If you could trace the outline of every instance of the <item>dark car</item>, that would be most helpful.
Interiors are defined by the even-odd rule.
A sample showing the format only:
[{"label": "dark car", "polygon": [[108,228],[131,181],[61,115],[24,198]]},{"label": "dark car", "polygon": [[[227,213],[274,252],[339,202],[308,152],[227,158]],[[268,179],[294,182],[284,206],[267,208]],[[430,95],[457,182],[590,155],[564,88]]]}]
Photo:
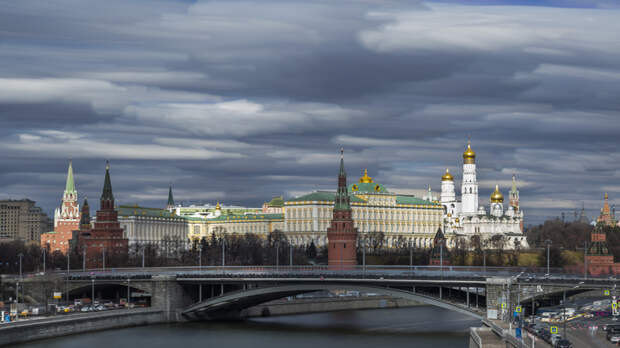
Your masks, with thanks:
[{"label": "dark car", "polygon": [[561,339],[557,341],[555,345],[555,348],[572,348],[572,346],[571,342],[565,339]]}]

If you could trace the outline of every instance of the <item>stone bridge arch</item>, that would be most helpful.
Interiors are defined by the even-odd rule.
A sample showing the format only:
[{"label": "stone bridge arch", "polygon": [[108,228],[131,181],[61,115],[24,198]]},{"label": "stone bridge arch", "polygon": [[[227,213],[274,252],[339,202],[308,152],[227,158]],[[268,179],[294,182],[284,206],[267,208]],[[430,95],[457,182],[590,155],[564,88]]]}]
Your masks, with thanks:
[{"label": "stone bridge arch", "polygon": [[368,293],[376,293],[396,298],[411,300],[462,313],[477,319],[483,319],[483,312],[476,312],[471,308],[410,291],[386,287],[361,285],[346,283],[318,283],[314,284],[297,284],[279,285],[232,292],[194,304],[184,309],[182,313],[186,318],[195,319],[228,316],[232,313],[240,313],[241,310],[281,298],[315,291],[352,290]]}]

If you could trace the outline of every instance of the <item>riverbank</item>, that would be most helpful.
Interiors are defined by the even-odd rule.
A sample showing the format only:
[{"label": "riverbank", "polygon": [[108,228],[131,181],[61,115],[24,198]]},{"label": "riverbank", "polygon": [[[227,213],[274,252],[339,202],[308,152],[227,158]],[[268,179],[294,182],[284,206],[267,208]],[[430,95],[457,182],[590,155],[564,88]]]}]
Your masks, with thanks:
[{"label": "riverbank", "polygon": [[369,296],[367,297],[354,297],[350,298],[346,297],[317,298],[299,299],[290,300],[282,299],[273,301],[243,310],[240,316],[248,318],[300,314],[327,312],[349,310],[373,309],[392,308],[401,308],[426,305],[415,301],[384,296]]},{"label": "riverbank", "polygon": [[[164,311],[157,309],[144,308],[91,313],[82,313],[66,315],[61,315],[54,317],[21,321],[0,325],[0,346],[56,337],[89,332],[156,324],[168,322],[164,316]],[[244,310],[241,314],[241,318],[273,316],[364,309],[399,308],[423,305],[417,302],[381,296],[347,298],[343,297],[323,298],[314,298],[287,300],[285,299],[273,301]]]},{"label": "riverbank", "polygon": [[153,309],[128,309],[115,311],[79,314],[64,315],[50,318],[42,319],[20,321],[12,323],[0,325],[0,346],[56,337],[76,334],[88,332],[155,324],[164,322],[163,310]]}]

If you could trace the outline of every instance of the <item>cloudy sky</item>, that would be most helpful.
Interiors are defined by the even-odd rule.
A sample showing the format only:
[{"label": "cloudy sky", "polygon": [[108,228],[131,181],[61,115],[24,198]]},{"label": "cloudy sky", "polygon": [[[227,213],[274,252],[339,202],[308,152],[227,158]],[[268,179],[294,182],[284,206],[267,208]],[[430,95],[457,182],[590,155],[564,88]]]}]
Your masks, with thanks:
[{"label": "cloudy sky", "polygon": [[59,0],[47,1],[4,1],[0,11],[0,198],[31,198],[50,213],[61,198],[69,158],[73,159],[78,193],[97,201],[102,188],[105,159],[111,160],[114,192],[119,204],[165,205],[169,183],[173,184],[176,201],[211,202],[256,206],[276,195],[294,196],[318,189],[335,189],[339,150],[342,145],[350,180],[357,180],[363,169],[393,192],[414,192],[430,185],[438,192],[442,173],[447,166],[460,181],[463,151],[469,134],[478,157],[478,173],[484,205],[496,182],[507,195],[512,173],[517,173],[527,223],[537,223],[566,211],[569,215],[584,202],[591,218],[601,209],[603,192],[620,203],[620,10],[615,0],[424,1],[271,1]]}]

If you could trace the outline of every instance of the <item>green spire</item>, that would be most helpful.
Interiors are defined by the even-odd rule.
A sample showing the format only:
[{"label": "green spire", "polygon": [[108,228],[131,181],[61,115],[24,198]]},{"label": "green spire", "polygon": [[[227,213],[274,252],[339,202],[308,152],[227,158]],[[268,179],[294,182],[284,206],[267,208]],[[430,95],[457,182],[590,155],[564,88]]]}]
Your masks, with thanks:
[{"label": "green spire", "polygon": [[341,155],[340,164],[339,173],[339,177],[343,176],[346,177],[346,174],[344,166],[343,153],[344,151],[342,147],[341,149]]},{"label": "green spire", "polygon": [[350,203],[350,198],[348,194],[346,179],[346,173],[344,167],[343,153],[343,149],[341,149],[341,154],[339,174],[338,181],[338,188],[337,193],[335,197],[335,201],[334,210],[351,210]]},{"label": "green spire", "polygon": [[167,206],[170,207],[174,207],[174,203],[172,191],[172,187],[170,184],[169,189],[168,199]]},{"label": "green spire", "polygon": [[112,192],[112,188],[109,171],[110,168],[109,161],[106,161],[106,171],[105,175],[103,191],[102,193],[101,200],[108,200],[113,201],[114,197]]},{"label": "green spire", "polygon": [[70,160],[67,177],[66,184],[65,192],[75,192],[75,188],[73,172],[72,164],[72,160]]},{"label": "green spire", "polygon": [[517,175],[513,174],[512,179],[512,184],[511,193],[516,193],[517,191],[516,180],[516,176]]}]

